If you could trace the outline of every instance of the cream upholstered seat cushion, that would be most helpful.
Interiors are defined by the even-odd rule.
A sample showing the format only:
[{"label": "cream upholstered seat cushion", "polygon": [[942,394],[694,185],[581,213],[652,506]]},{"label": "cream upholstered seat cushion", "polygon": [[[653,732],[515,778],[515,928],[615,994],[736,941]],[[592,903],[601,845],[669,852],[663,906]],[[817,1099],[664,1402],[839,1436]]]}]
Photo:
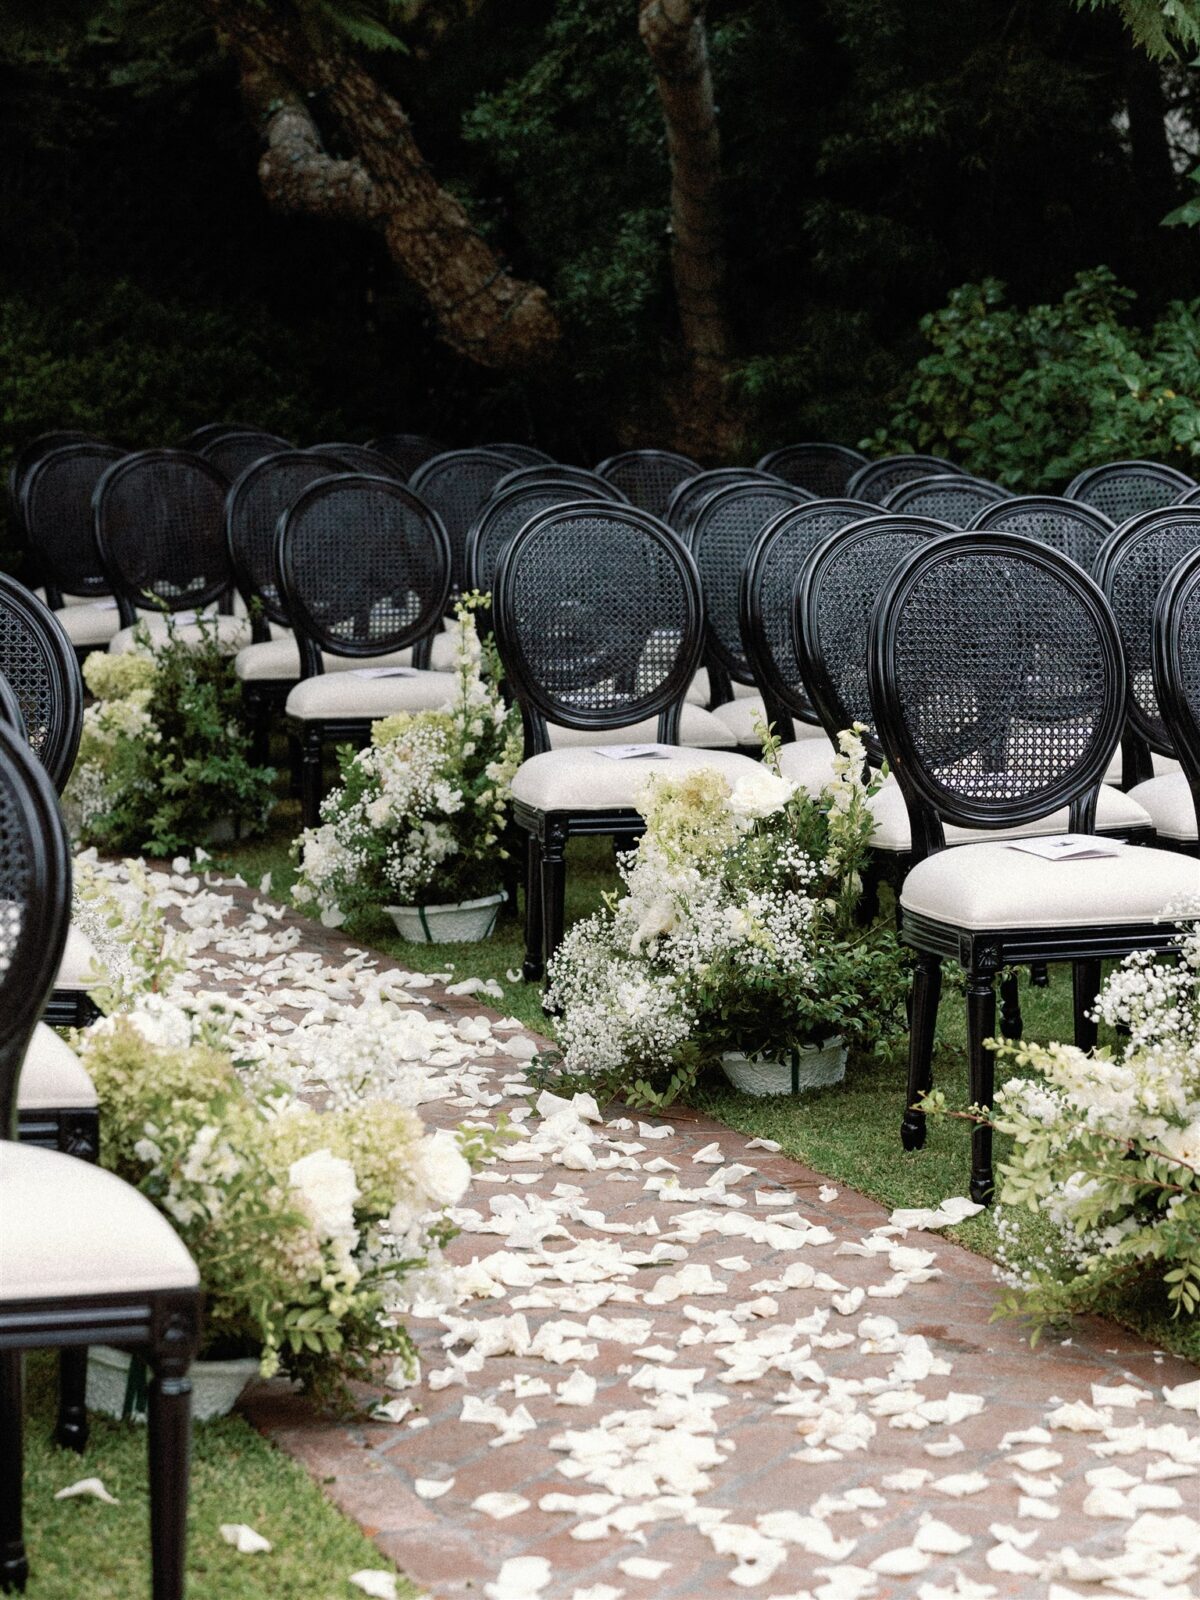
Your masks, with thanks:
[{"label": "cream upholstered seat cushion", "polygon": [[[911,850],[911,835],[908,815],[902,793],[894,779],[890,777],[868,804],[876,820],[871,842],[875,849],[904,854]],[[1098,795],[1096,829],[1100,833],[1121,833],[1151,828],[1151,819],[1147,811],[1132,795],[1102,784]],[[1069,830],[1069,811],[1064,807],[1034,821],[999,830],[970,829],[950,824],[944,826],[947,845],[989,840],[1061,834]]]},{"label": "cream upholstered seat cushion", "polygon": [[712,709],[712,714],[726,726],[734,737],[738,746],[759,747],[761,742],[759,734],[756,730],[756,722],[766,723],[768,719],[762,696],[756,692],[746,696],[738,697]]},{"label": "cream upholstered seat cushion", "polygon": [[441,709],[448,705],[456,693],[457,681],[453,674],[414,670],[411,675],[371,678],[355,676],[352,672],[323,674],[298,682],[287,695],[286,708],[287,715],[304,720],[350,717],[376,719],[400,712]]},{"label": "cream upholstered seat cushion", "polygon": [[73,646],[81,648],[108,645],[120,627],[119,611],[115,599],[81,604],[66,604],[54,614]]},{"label": "cream upholstered seat cushion", "polygon": [[[611,759],[592,748],[574,748],[548,751],[525,760],[513,779],[513,798],[539,811],[588,811],[635,807],[645,781],[652,774],[709,768],[722,774],[732,785],[740,776],[761,771],[760,763],[730,750],[665,747],[664,759]],[[645,742],[627,738],[626,743]]]},{"label": "cream upholstered seat cushion", "polygon": [[708,672],[706,668],[700,668],[695,674],[687,691],[686,698],[687,703],[707,707],[711,698],[711,690]]},{"label": "cream upholstered seat cushion", "polygon": [[[653,718],[620,728],[608,730],[578,729],[552,723],[547,726],[552,749],[580,748],[608,744],[640,744],[657,742],[658,718]],[[681,709],[679,743],[684,746],[708,749],[732,749],[737,741],[729,730],[713,713],[686,702]]]},{"label": "cream upholstered seat cushion", "polygon": [[818,730],[822,737],[797,739],[781,746],[778,758],[781,775],[799,785],[811,794],[816,794],[834,779],[833,762],[836,752],[822,730]]},{"label": "cream upholstered seat cushion", "polygon": [[142,1194],[105,1169],[72,1156],[11,1141],[0,1141],[0,1293],[6,1303],[48,1297],[70,1297],[196,1288],[200,1277],[189,1253],[163,1215]]},{"label": "cream upholstered seat cushion", "polygon": [[[275,681],[294,682],[300,679],[299,647],[292,636],[288,635],[270,641],[248,645],[239,650],[235,660],[235,671],[240,681]],[[408,666],[413,658],[411,648],[366,658],[346,657],[323,651],[322,661],[325,673],[342,672],[365,667]],[[443,633],[434,637],[431,650],[431,670],[450,671],[454,664],[454,645],[451,635]]]},{"label": "cream upholstered seat cushion", "polygon": [[18,1081],[17,1101],[18,1111],[93,1109],[98,1103],[95,1088],[83,1064],[58,1033],[44,1024],[38,1023],[22,1063]]},{"label": "cream upholstered seat cushion", "polygon": [[1180,769],[1151,778],[1129,790],[1129,799],[1139,804],[1147,811],[1158,835],[1175,841],[1194,844],[1198,837],[1196,809],[1187,779]]},{"label": "cream upholstered seat cushion", "polygon": [[[216,622],[218,639],[223,647],[233,652],[250,643],[252,633],[250,621],[246,617],[218,615],[213,607],[204,612],[205,618]],[[138,647],[134,637],[135,629],[144,624],[153,641],[165,637],[168,630],[160,612],[140,617],[138,624],[120,630],[113,635],[108,646],[110,653],[127,653]],[[175,626],[176,636],[185,643],[200,643],[202,636],[200,628],[194,623],[182,623]]]},{"label": "cream upholstered seat cushion", "polygon": [[75,990],[93,988],[101,980],[93,969],[99,966],[99,958],[92,943],[82,931],[73,924],[69,928],[63,955],[53,988],[60,990]]},{"label": "cream upholstered seat cushion", "polygon": [[1200,861],[1173,852],[1100,839],[1116,855],[1050,862],[1004,842],[970,843],[941,851],[916,864],[906,877],[901,893],[902,909],[948,925],[971,930],[1052,929],[1154,922],[1168,906],[1200,894]]}]

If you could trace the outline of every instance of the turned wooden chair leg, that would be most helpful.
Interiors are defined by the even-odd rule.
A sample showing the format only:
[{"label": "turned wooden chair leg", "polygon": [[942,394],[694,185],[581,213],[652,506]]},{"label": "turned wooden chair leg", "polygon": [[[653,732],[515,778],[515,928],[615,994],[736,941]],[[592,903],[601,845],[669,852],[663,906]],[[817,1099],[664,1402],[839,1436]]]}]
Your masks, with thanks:
[{"label": "turned wooden chair leg", "polygon": [[542,914],[542,891],[539,841],[533,833],[526,835],[525,950],[523,966],[523,977],[525,982],[539,982],[544,975]]},{"label": "turned wooden chair leg", "polygon": [[16,1351],[0,1351],[0,1592],[24,1591],[29,1569],[24,1546],[22,1508],[23,1464],[23,1389],[22,1354]]},{"label": "turned wooden chair leg", "polygon": [[[973,968],[967,975],[967,1015],[969,1092],[971,1103],[984,1108],[991,1108],[994,1092],[994,1052],[984,1043],[996,1033],[996,998],[993,972]],[[973,1129],[970,1198],[980,1204],[990,1204],[993,1192],[992,1149],[992,1130],[989,1126],[976,1125]]]},{"label": "turned wooden chair leg", "polygon": [[901,1139],[905,1150],[917,1150],[924,1146],[926,1135],[926,1115],[916,1108],[917,1103],[932,1085],[932,1057],[942,978],[941,961],[938,956],[923,952],[917,956],[912,995],[908,1076],[905,1110],[901,1126]]},{"label": "turned wooden chair leg", "polygon": [[86,1389],[88,1354],[86,1347],[62,1349],[59,1360],[59,1401],[54,1440],[58,1446],[82,1454],[86,1447],[90,1431],[86,1407]]},{"label": "turned wooden chair leg", "polygon": [[159,1358],[151,1376],[148,1397],[148,1439],[151,1524],[152,1600],[181,1600],[184,1595],[190,1443],[191,1384],[185,1366]]}]

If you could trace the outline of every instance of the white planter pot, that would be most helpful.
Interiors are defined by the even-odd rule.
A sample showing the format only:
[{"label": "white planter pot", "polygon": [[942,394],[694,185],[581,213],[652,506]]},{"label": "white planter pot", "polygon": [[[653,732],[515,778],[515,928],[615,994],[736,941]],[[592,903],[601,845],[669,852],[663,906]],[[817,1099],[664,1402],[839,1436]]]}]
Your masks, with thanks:
[{"label": "white planter pot", "polygon": [[[196,1421],[228,1415],[249,1382],[258,1376],[260,1363],[256,1356],[232,1360],[196,1360],[189,1369],[192,1391],[192,1416]],[[86,1398],[88,1411],[122,1419],[131,1357],[127,1352],[101,1345],[89,1347]],[[134,1411],[133,1420],[145,1421],[145,1411]]]},{"label": "white planter pot", "polygon": [[840,1035],[825,1040],[821,1046],[802,1046],[798,1048],[795,1074],[792,1061],[787,1058],[748,1057],[743,1052],[727,1051],[721,1055],[722,1068],[734,1087],[756,1096],[780,1095],[830,1085],[844,1079],[847,1062],[847,1050]]},{"label": "white planter pot", "polygon": [[385,907],[402,938],[415,943],[435,943],[480,941],[490,937],[506,895],[503,891],[482,898],[460,903],[419,907]]}]

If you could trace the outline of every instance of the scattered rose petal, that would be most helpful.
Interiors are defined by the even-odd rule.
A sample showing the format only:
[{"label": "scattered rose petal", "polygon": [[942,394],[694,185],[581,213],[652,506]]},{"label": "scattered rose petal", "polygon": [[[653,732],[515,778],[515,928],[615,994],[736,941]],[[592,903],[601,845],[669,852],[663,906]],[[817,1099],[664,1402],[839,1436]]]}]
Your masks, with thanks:
[{"label": "scattered rose petal", "polygon": [[54,1500],[63,1500],[76,1497],[91,1497],[109,1505],[119,1505],[119,1500],[111,1495],[99,1477],[89,1477],[56,1491]]},{"label": "scattered rose petal", "polygon": [[222,1539],[242,1554],[269,1553],[273,1548],[272,1543],[247,1524],[222,1524],[219,1529]]}]

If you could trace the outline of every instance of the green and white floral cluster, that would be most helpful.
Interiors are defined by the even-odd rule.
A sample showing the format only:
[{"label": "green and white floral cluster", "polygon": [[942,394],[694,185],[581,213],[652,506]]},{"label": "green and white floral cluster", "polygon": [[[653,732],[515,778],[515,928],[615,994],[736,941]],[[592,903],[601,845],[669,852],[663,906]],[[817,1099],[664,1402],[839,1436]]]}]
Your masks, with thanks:
[{"label": "green and white floral cluster", "polygon": [[511,781],[523,754],[518,712],[506,705],[500,692],[501,670],[493,642],[480,639],[473,612],[487,601],[469,595],[458,606],[454,630],[454,697],[444,710],[395,715],[375,722],[367,749],[341,752],[341,782],[323,802],[321,826],[305,831],[298,845],[301,873],[292,894],[300,908],[319,911],[322,922],[335,927],[354,914],[383,906],[458,902],[493,892],[499,885]]},{"label": "green and white floral cluster", "polygon": [[625,892],[569,931],[552,966],[549,1000],[560,1009],[561,1073],[646,1104],[663,1104],[688,1089],[705,1062],[726,1050],[777,1057],[835,1034],[855,1043],[875,1043],[892,1028],[905,981],[894,941],[889,933],[859,925],[860,875],[873,825],[867,802],[879,781],[868,784],[860,729],[843,732],[832,781],[816,799],[779,774],[775,741],[766,740],[764,764],[731,784],[713,768],[650,777],[639,806],[647,826],[636,850],[620,862]]}]

